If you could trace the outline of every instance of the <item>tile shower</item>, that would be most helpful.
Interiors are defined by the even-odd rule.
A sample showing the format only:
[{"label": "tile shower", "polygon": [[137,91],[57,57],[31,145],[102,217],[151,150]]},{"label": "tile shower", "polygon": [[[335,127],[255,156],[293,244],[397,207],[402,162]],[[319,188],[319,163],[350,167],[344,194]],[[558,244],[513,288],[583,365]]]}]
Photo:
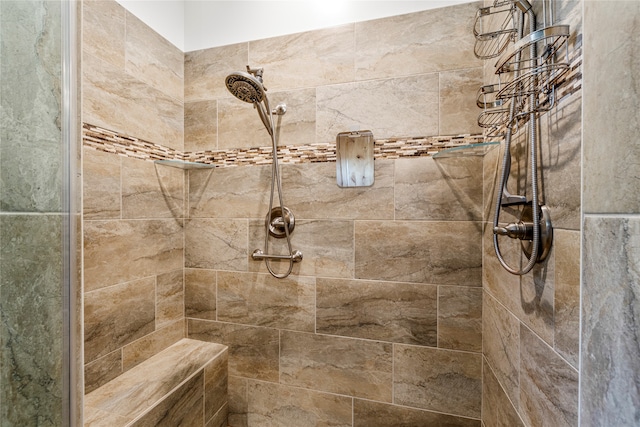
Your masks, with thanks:
[{"label": "tile shower", "polygon": [[[574,91],[542,121],[546,204],[553,209],[556,241],[549,260],[523,279],[505,274],[493,257],[487,232],[499,149],[481,157],[434,160],[431,156],[377,159],[374,187],[365,189],[338,189],[335,184],[335,163],[321,162],[282,165],[285,200],[298,216],[293,245],[306,255],[287,280],[275,280],[248,255],[262,244],[262,223],[267,204],[269,166],[259,165],[185,171],[152,163],[146,154],[115,155],[106,145],[97,149],[85,138],[84,160],[85,390],[90,391],[184,336],[229,345],[229,425],[305,425],[384,426],[400,418],[408,425],[480,426],[508,425],[577,424],[579,330],[581,90]],[[290,111],[283,117],[282,145],[331,144],[337,133],[355,126],[372,130],[377,138],[477,135],[475,93],[489,77],[484,64],[473,56],[472,22],[479,3],[475,3],[183,54],[112,0],[83,2],[83,121],[125,138],[133,137],[182,153],[246,150],[269,144],[251,107],[235,101],[223,87],[224,76],[249,64],[263,66],[272,103],[286,102]],[[558,16],[579,36],[582,31],[581,1],[561,1]],[[580,39],[572,39],[572,48],[580,50]]]}]

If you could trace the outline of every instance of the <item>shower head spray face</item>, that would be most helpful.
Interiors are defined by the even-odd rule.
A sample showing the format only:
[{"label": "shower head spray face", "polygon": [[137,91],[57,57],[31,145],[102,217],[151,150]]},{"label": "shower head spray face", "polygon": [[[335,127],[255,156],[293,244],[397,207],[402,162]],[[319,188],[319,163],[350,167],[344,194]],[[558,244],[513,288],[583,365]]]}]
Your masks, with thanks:
[{"label": "shower head spray face", "polygon": [[237,71],[226,77],[225,83],[228,90],[236,97],[244,102],[253,103],[260,103],[265,97],[265,89],[261,82],[254,76],[246,72]]}]

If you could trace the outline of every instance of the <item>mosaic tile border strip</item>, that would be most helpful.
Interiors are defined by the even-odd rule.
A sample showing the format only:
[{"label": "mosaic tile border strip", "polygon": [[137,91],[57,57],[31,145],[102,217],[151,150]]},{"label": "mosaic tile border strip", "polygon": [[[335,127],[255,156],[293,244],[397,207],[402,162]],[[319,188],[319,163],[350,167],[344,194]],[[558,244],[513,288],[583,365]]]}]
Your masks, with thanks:
[{"label": "mosaic tile border strip", "polygon": [[[261,147],[245,149],[213,150],[190,152],[183,152],[86,123],[83,126],[83,145],[101,151],[146,161],[165,160],[178,160],[213,165],[217,167],[229,167],[245,165],[262,165],[271,163],[271,147]],[[485,142],[484,135],[468,135],[406,138],[396,138],[375,140],[374,155],[375,159],[392,159],[404,157],[415,157],[430,156],[444,149]],[[283,164],[331,162],[336,162],[336,143],[320,143],[304,145],[279,146],[278,159]]]}]

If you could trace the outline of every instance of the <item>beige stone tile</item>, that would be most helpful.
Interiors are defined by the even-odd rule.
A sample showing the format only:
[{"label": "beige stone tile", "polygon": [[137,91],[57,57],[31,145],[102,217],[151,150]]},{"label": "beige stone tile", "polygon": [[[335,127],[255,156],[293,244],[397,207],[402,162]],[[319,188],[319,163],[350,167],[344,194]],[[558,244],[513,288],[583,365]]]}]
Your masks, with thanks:
[{"label": "beige stone tile", "polygon": [[458,350],[482,352],[482,296],[483,292],[481,288],[453,286],[438,286],[438,347]]},{"label": "beige stone tile", "polygon": [[248,262],[247,239],[247,221],[240,219],[192,219],[187,222],[185,229],[185,267],[190,268],[222,269],[226,270],[246,271]]},{"label": "beige stone tile", "polygon": [[524,424],[520,418],[516,409],[505,393],[493,372],[485,359],[483,362],[483,389],[482,418],[484,425],[488,426],[503,427],[524,427]]},{"label": "beige stone tile", "polygon": [[471,222],[403,222],[357,221],[355,225],[355,234],[356,248],[355,252],[356,278],[379,280],[388,280],[438,284],[447,284],[465,286],[479,286],[481,273],[481,253],[480,224]]},{"label": "beige stone tile", "polygon": [[190,269],[186,268],[184,272],[185,288],[185,316],[187,317],[211,320],[216,320],[216,272],[212,270],[196,269]]},{"label": "beige stone tile", "polygon": [[223,149],[265,147],[271,147],[271,138],[264,126],[257,112],[251,104],[243,102],[235,98],[218,100],[218,148]]},{"label": "beige stone tile", "polygon": [[229,376],[229,408],[228,425],[235,427],[248,427],[247,415],[248,411],[248,397],[247,393],[248,383],[249,380],[235,376]]},{"label": "beige stone tile", "polygon": [[475,418],[480,418],[481,408],[481,369],[481,362],[482,356],[478,354],[396,344],[394,348],[394,403],[452,414]]},{"label": "beige stone tile", "polygon": [[276,91],[292,88],[311,87],[344,82],[353,80],[354,72],[354,25],[343,25],[335,27],[253,41],[249,43],[249,63],[253,66],[259,66],[264,68],[264,82],[269,90]]},{"label": "beige stone tile", "polygon": [[89,393],[92,391],[105,384],[122,373],[122,352],[120,348],[114,351],[89,363],[84,366],[84,393]]},{"label": "beige stone tile", "polygon": [[114,416],[107,412],[92,408],[85,408],[83,415],[83,420],[84,426],[89,427],[111,427],[115,424],[120,425],[126,425],[130,420],[126,418]]},{"label": "beige stone tile", "polygon": [[191,102],[216,99],[233,96],[225,88],[225,78],[231,73],[237,71],[246,71],[246,65],[249,64],[248,57],[248,43],[240,43],[225,46],[199,50],[185,53],[184,60],[185,85],[184,94],[185,102]]},{"label": "beige stone tile", "polygon": [[488,151],[483,158],[483,221],[493,221],[493,214],[495,211],[495,205],[497,197],[497,190],[499,186],[499,175],[502,162],[502,151],[499,146]]},{"label": "beige stone tile", "polygon": [[97,1],[84,1],[82,4],[82,18],[83,22],[82,41],[82,49],[86,52],[96,56],[103,60],[107,61],[115,66],[119,69],[124,70],[125,64],[125,21],[126,9],[116,2],[109,0],[99,0]]},{"label": "beige stone tile", "polygon": [[229,411],[228,404],[225,404],[205,425],[205,427],[228,427],[229,425],[228,421]]},{"label": "beige stone tile", "polygon": [[83,152],[83,214],[85,219],[99,219],[120,218],[121,214],[121,157],[110,153],[106,153],[84,147]]},{"label": "beige stone tile", "polygon": [[[228,351],[225,352],[207,364],[204,368],[204,391],[205,423],[209,422],[227,404],[228,398]],[[224,423],[224,427],[228,426]]]},{"label": "beige stone tile", "polygon": [[184,110],[183,103],[167,95],[106,62],[86,53],[83,57],[82,89],[83,93],[83,121],[89,123],[179,150],[184,149],[183,134]]},{"label": "beige stone tile", "polygon": [[156,328],[160,328],[167,325],[175,322],[184,319],[184,287],[183,270],[179,269],[171,272],[158,275],[156,281]]},{"label": "beige stone tile", "polygon": [[179,341],[181,339],[185,337],[185,324],[184,320],[179,320],[161,327],[139,339],[122,347],[122,368],[125,372],[136,366],[158,353]]},{"label": "beige stone tile", "polygon": [[465,221],[478,221],[482,219],[482,159],[478,157],[460,157],[437,159],[430,157],[396,159],[395,188],[395,219],[424,220]]},{"label": "beige stone tile", "polygon": [[579,360],[580,322],[580,233],[554,229],[556,266],[555,275],[555,288],[554,349],[577,369]]},{"label": "beige stone tile", "polygon": [[317,87],[317,109],[316,142],[321,143],[334,142],[338,133],[350,130],[355,127],[364,130],[371,130],[375,138],[403,137],[420,135],[427,136],[439,134],[438,123],[439,108],[438,103],[438,74],[423,74],[411,76]]},{"label": "beige stone tile", "polygon": [[132,158],[122,158],[122,212],[123,218],[184,218],[184,172],[180,169],[157,164]]},{"label": "beige stone tile", "polygon": [[218,116],[217,100],[200,101],[186,102],[184,116],[184,137],[185,151],[195,151],[214,150],[218,149]]},{"label": "beige stone tile", "polygon": [[127,12],[126,17],[126,60],[125,71],[178,101],[182,101],[184,97],[184,56],[183,52],[160,35],[131,13]]},{"label": "beige stone tile", "polygon": [[358,80],[362,80],[395,76],[401,73],[407,75],[444,70],[478,67],[483,64],[473,54],[474,39],[469,34],[474,22],[475,15],[480,5],[478,2],[460,5],[363,22],[356,23],[356,74]]},{"label": "beige stone tile", "polygon": [[[294,275],[309,276],[337,277],[352,278],[354,269],[353,258],[353,222],[341,220],[330,221],[326,220],[304,220],[296,219],[296,225],[291,238],[293,251],[300,250],[304,257],[301,262],[294,264],[292,271]],[[265,229],[263,220],[250,221],[249,240],[250,253],[257,248],[262,249],[265,253],[289,255],[285,240],[269,238],[269,251],[266,251],[264,245]],[[272,261],[271,266],[276,273],[283,274],[288,270],[289,261]],[[249,271],[267,272],[264,261],[251,261],[249,263]]]},{"label": "beige stone tile", "polygon": [[85,293],[84,308],[85,329],[84,338],[84,348],[85,362],[90,362],[154,331],[155,293],[155,278],[151,277]]},{"label": "beige stone tile", "polygon": [[217,272],[217,320],[225,322],[294,330],[313,332],[315,324],[315,291],[316,279],[312,277],[291,276],[283,279],[276,279],[269,274],[249,273]]},{"label": "beige stone tile", "polygon": [[352,413],[352,399],[348,397],[264,382],[249,381],[248,396],[248,419],[249,425],[265,427],[306,426],[318,426],[323,425],[339,427],[351,427]]},{"label": "beige stone tile", "polygon": [[[190,171],[189,180],[189,192],[190,218],[206,217],[211,218],[264,218],[267,214],[269,199],[269,191],[271,179],[271,165],[260,166],[219,168],[211,170]],[[282,189],[286,196],[288,192],[286,186]]]},{"label": "beige stone tile", "polygon": [[162,220],[84,221],[84,281],[85,291],[89,291],[114,284],[175,270],[182,267],[183,259],[183,234],[181,224],[172,219]]},{"label": "beige stone tile", "polygon": [[483,84],[483,69],[479,67],[461,70],[446,71],[440,72],[440,92],[439,96],[440,104],[440,135],[474,134],[481,133],[482,129],[478,126],[477,121],[480,111],[476,104],[476,98],[478,91]]},{"label": "beige stone tile", "polygon": [[392,344],[346,338],[282,331],[280,353],[280,383],[334,393],[388,402],[392,400]]},{"label": "beige stone tile", "polygon": [[279,334],[277,329],[239,325],[194,319],[188,319],[188,337],[193,339],[224,344],[229,347],[229,375],[269,381],[278,381]]},{"label": "beige stone tile", "polygon": [[437,286],[403,283],[318,278],[316,302],[317,307],[316,330],[319,333],[429,346],[437,346]]},{"label": "beige stone tile", "polygon": [[283,191],[287,205],[299,218],[312,219],[393,219],[393,211],[394,189],[393,181],[395,168],[393,160],[375,160],[374,186],[365,187],[339,188],[336,182],[336,166],[335,162],[330,162],[295,165],[282,165],[282,171]]},{"label": "beige stone tile", "polygon": [[400,422],[403,427],[423,427],[427,426],[450,427],[480,427],[480,420],[455,416],[434,412],[412,408],[358,399],[354,399],[354,427],[387,427],[399,425]]},{"label": "beige stone tile", "polygon": [[527,425],[534,425],[575,426],[578,422],[578,372],[555,353],[552,348],[547,345],[525,326],[521,324],[520,381],[520,405],[522,417]]},{"label": "beige stone tile", "polygon": [[483,301],[483,354],[486,360],[510,401],[519,408],[519,372],[520,336],[519,321],[489,294],[485,291]]}]

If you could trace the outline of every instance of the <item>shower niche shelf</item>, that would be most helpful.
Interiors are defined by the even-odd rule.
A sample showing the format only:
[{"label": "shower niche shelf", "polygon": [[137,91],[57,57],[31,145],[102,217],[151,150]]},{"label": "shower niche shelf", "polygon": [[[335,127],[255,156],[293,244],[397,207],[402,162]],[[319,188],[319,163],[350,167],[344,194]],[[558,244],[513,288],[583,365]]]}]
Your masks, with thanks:
[{"label": "shower niche shelf", "polygon": [[211,169],[215,168],[215,165],[211,164],[200,163],[184,161],[180,160],[155,160],[154,163],[185,170],[206,169]]},{"label": "shower niche shelf", "polygon": [[501,143],[494,141],[491,142],[480,143],[457,146],[440,151],[432,156],[435,159],[476,156],[483,156]]}]

